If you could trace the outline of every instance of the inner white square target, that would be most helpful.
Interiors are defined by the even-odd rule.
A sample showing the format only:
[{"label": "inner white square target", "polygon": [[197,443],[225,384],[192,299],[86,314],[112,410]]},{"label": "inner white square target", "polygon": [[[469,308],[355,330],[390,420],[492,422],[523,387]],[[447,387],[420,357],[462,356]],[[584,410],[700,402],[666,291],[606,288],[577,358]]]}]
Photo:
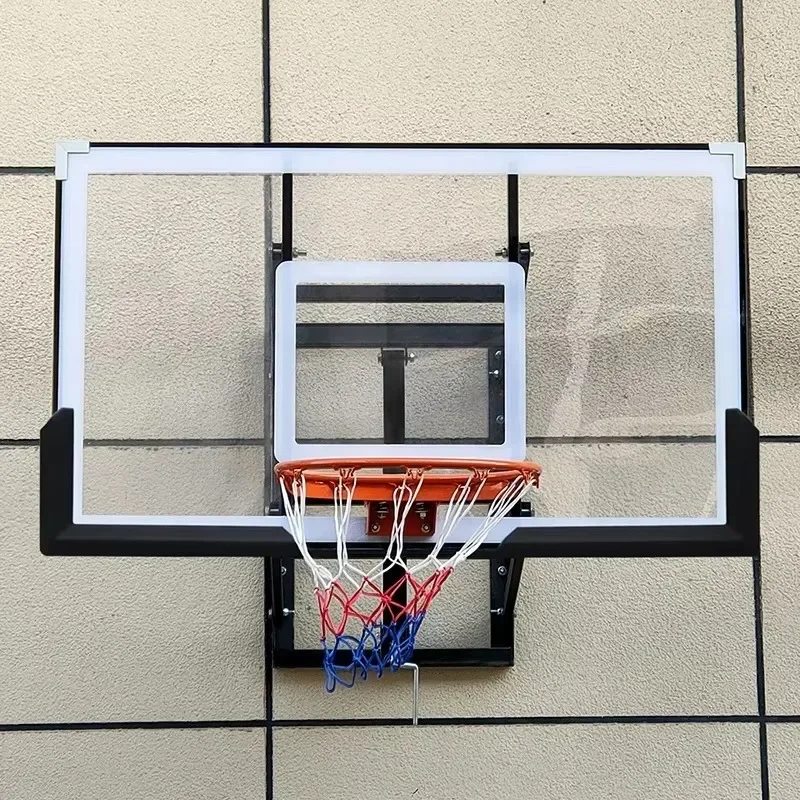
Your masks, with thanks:
[{"label": "inner white square target", "polygon": [[519,264],[506,262],[340,262],[290,261],[278,266],[276,285],[274,451],[279,461],[307,458],[424,457],[522,460],[525,456],[525,272]]}]

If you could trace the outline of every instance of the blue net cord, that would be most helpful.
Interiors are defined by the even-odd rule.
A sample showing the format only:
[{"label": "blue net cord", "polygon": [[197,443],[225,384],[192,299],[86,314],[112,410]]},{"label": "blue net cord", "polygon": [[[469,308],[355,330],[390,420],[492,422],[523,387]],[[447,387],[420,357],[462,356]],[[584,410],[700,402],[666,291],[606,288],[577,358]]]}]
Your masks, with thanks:
[{"label": "blue net cord", "polygon": [[380,678],[386,671],[395,672],[412,658],[416,636],[426,614],[422,614],[415,617],[407,617],[400,622],[392,622],[386,625],[379,623],[364,628],[360,637],[344,634],[336,636],[330,645],[326,640],[322,640],[323,668],[325,672],[325,690],[329,693],[333,692],[337,685],[352,688],[358,679],[366,680],[370,672]]}]

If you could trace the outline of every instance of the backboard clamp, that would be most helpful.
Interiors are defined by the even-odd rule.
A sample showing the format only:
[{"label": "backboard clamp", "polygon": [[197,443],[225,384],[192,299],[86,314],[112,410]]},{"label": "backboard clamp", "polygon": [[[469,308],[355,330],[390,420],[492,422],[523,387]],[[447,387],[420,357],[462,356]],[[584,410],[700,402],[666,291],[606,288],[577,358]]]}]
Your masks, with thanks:
[{"label": "backboard clamp", "polygon": [[530,242],[521,242],[519,236],[519,175],[511,174],[507,176],[507,230],[508,245],[498,252],[498,255],[503,255],[508,261],[520,264],[524,271],[526,284],[528,276],[532,253]]},{"label": "backboard clamp", "polygon": [[525,272],[526,280],[527,280],[532,254],[532,250],[530,242],[520,242],[518,249],[518,256],[516,260],[523,268]]}]

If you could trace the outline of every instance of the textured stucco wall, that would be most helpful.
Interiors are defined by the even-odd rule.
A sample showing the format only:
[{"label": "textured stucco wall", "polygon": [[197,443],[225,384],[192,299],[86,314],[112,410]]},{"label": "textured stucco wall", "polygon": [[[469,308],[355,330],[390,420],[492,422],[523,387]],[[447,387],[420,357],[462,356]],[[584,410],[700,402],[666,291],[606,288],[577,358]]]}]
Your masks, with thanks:
[{"label": "textured stucco wall", "polygon": [[[311,3],[299,0],[114,1],[6,0],[0,6],[0,712],[0,798],[18,800],[229,798],[571,798],[712,798],[792,800],[800,794],[800,540],[796,523],[800,508],[800,232],[799,6],[792,0],[637,0],[480,0]],[[756,420],[762,432],[763,547],[760,560],[538,561],[527,562],[518,604],[517,666],[510,671],[423,672],[420,729],[391,724],[410,713],[410,676],[403,674],[325,698],[317,672],[270,671],[264,648],[263,564],[257,560],[47,559],[38,553],[38,430],[49,414],[52,354],[53,144],[57,138],[142,141],[261,141],[267,129],[274,141],[747,141]],[[258,513],[262,500],[262,290],[264,192],[257,180],[136,179],[94,182],[89,246],[92,305],[87,425],[103,446],[88,446],[86,504],[99,512]],[[358,257],[368,245],[374,257],[487,258],[504,239],[502,182],[396,181],[390,195],[356,178],[346,182],[298,181],[296,243],[317,258]],[[559,273],[565,254],[559,231],[594,219],[610,225],[666,211],[662,238],[643,243],[641,282],[604,286],[605,308],[626,292],[647,292],[654,273],[680,263],[680,279],[661,290],[703,304],[707,233],[700,225],[703,189],[679,185],[609,194],[600,186],[585,194],[577,214],[568,181],[559,186],[522,185],[521,226],[547,232],[539,256],[538,307],[550,309],[548,357],[567,360],[572,346],[558,330]],[[709,513],[710,450],[701,444],[625,444],[624,469],[607,474],[608,444],[533,445],[553,476],[543,513]],[[531,408],[532,435],[647,433],[652,416],[671,420],[676,434],[702,434],[708,424],[707,361],[687,361],[687,341],[704,342],[702,323],[675,331],[674,359],[652,362],[650,344],[664,334],[655,328],[623,348],[646,390],[633,408],[595,364],[594,396],[577,399],[553,382],[560,404]],[[483,564],[468,564],[454,577],[422,635],[425,644],[477,644],[485,640],[488,587]],[[298,595],[298,638],[311,646],[316,626],[307,595]],[[581,231],[586,270],[592,269],[594,240],[590,225]],[[170,267],[155,273],[141,269],[152,256]],[[669,497],[656,490],[666,479],[677,487]],[[143,316],[134,296],[152,300]],[[401,753],[402,769],[383,767]]]}]

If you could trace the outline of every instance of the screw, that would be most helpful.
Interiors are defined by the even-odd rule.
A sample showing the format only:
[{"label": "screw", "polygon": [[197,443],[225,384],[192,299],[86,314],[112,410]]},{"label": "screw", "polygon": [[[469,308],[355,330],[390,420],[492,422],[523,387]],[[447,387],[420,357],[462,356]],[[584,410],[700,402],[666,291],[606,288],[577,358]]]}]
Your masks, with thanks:
[{"label": "screw", "polygon": [[284,577],[287,573],[287,569],[285,566],[281,566],[280,570],[280,574]]},{"label": "screw", "polygon": [[493,377],[499,377],[501,373],[500,374],[500,370],[497,369],[495,370],[490,371],[489,375]]},{"label": "screw", "polygon": [[501,615],[505,612],[503,607],[498,607],[500,608],[490,609],[490,613],[496,615]]},{"label": "screw", "polygon": [[495,251],[495,255],[499,257],[507,258],[509,253],[508,249],[507,247],[503,247]]},{"label": "screw", "polygon": [[503,353],[502,350],[496,350],[494,354],[495,358],[502,358]]},{"label": "screw", "polygon": [[377,522],[372,524],[371,529],[372,532],[377,532],[380,530],[380,526]]},{"label": "screw", "polygon": [[501,565],[497,569],[498,574],[501,576],[505,576],[507,573],[507,569],[506,567]]},{"label": "screw", "polygon": [[498,415],[495,420],[497,424],[503,424],[504,422],[504,416],[502,415]]},{"label": "screw", "polygon": [[430,525],[426,523],[421,526],[421,531],[424,533],[429,533],[430,531]]},{"label": "screw", "polygon": [[407,356],[407,363],[412,363],[416,360],[416,355],[413,353],[409,352]]},{"label": "screw", "polygon": [[292,249],[292,256],[295,257],[300,257],[307,256],[307,251],[294,247]]},{"label": "screw", "polygon": [[291,609],[287,608],[283,608],[283,615],[284,617],[294,615],[295,611]]}]

